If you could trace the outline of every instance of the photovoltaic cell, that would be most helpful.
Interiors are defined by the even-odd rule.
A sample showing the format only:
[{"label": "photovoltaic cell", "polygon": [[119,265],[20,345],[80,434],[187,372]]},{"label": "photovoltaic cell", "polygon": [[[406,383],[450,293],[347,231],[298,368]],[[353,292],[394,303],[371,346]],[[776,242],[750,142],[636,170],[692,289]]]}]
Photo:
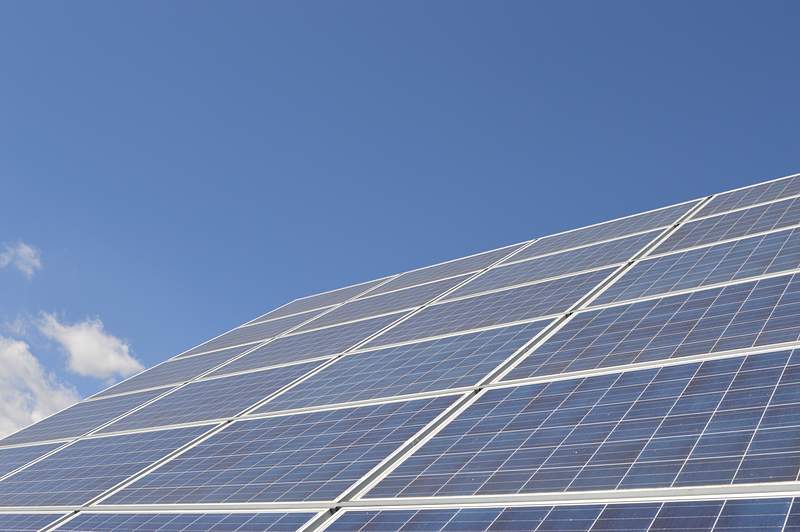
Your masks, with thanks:
[{"label": "photovoltaic cell", "polygon": [[238,347],[219,351],[212,353],[185,358],[177,358],[153,367],[137,375],[99,393],[94,397],[99,397],[169,384],[177,384],[185,382],[215,367],[245,351],[253,346],[249,346],[244,348]]},{"label": "photovoltaic cell", "polygon": [[453,396],[236,422],[112,496],[105,502],[109,504],[309,501],[333,500],[432,420],[454,401]]},{"label": "photovoltaic cell", "polygon": [[800,358],[792,352],[779,352],[510,388],[489,390],[368,493],[368,497],[501,494],[717,485],[759,482],[796,481],[800,467],[800,409]]},{"label": "photovoltaic cell", "polygon": [[82,435],[104,424],[155,397],[164,393],[166,389],[153,390],[115,397],[81,402],[9,436],[2,440],[2,444],[14,444],[73,437]]},{"label": "photovoltaic cell", "polygon": [[365,511],[347,510],[325,530],[332,531],[452,531],[511,531],[518,532],[567,531],[572,532],[595,531],[672,531],[676,532],[695,531],[782,531],[786,522],[788,531],[798,517],[798,506],[792,498],[725,500],[560,506],[516,507]]},{"label": "photovoltaic cell", "polygon": [[369,342],[367,346],[387,345],[408,340],[420,339],[443,334],[530,319],[554,314],[565,311],[609,275],[614,268],[610,268],[507,290],[472,297],[465,299],[436,304],[428,307]]},{"label": "photovoltaic cell", "polygon": [[142,513],[138,514],[128,513],[82,513],[58,528],[59,531],[78,532],[93,532],[101,530],[107,532],[223,532],[250,531],[279,532],[293,532],[301,527],[313,517],[314,513],[285,513],[271,512],[269,513]]},{"label": "photovoltaic cell", "polygon": [[545,321],[443,338],[346,356],[307,380],[278,396],[260,408],[259,413],[364,400],[474,385],[503,361],[522,347],[546,325]]},{"label": "photovoltaic cell", "polygon": [[692,288],[744,278],[800,268],[800,231],[792,229],[769,234],[663,256],[639,262],[599,296],[594,304],[599,305]]},{"label": "photovoltaic cell", "polygon": [[366,292],[374,287],[384,281],[384,278],[364,283],[297,299],[284,306],[262,315],[247,323],[253,323],[317,309],[320,309],[344,302],[358,295]]},{"label": "photovoltaic cell", "polygon": [[195,382],[183,387],[140,410],[125,417],[105,428],[102,432],[114,432],[167,425],[225,418],[235,415],[315,368],[321,362],[311,362],[233,376]]},{"label": "photovoltaic cell", "polygon": [[699,212],[697,216],[707,216],[759,203],[775,200],[800,193],[800,176],[791,176],[783,179],[761,184],[744,189],[729,192],[717,195]]},{"label": "photovoltaic cell", "polygon": [[493,268],[448,295],[449,298],[453,298],[535,281],[547,278],[625,262],[655,238],[661,231],[656,231],[582,248]]},{"label": "photovoltaic cell", "polygon": [[14,474],[0,482],[0,506],[53,506],[82,504],[87,502],[207,431],[210,427],[204,426],[97,438],[83,439]]},{"label": "photovoltaic cell", "polygon": [[662,253],[723,240],[741,237],[756,233],[789,227],[800,222],[800,198],[795,198],[703,219],[688,223],[682,226],[654,250],[658,253]]},{"label": "photovoltaic cell", "polygon": [[503,379],[509,380],[645,362],[800,340],[800,308],[797,304],[799,281],[795,274],[756,281],[579,313],[552,337],[528,356]]},{"label": "photovoltaic cell", "polygon": [[419,306],[438,296],[464,280],[464,276],[434,282],[372,297],[363,298],[349,302],[301,327],[297,331],[303,331],[343,322],[394,312]]},{"label": "photovoltaic cell", "polygon": [[[231,358],[236,355],[240,354],[248,350],[253,349],[254,345],[250,344],[251,345],[239,346],[233,347],[216,351],[212,353],[203,353],[203,355],[215,355],[223,352],[229,354],[230,359]],[[174,357],[169,360],[180,360],[186,358],[193,358],[198,355],[186,353],[188,354],[181,354]]]},{"label": "photovoltaic cell", "polygon": [[400,314],[395,314],[312,331],[280,338],[263,346],[215,371],[213,375],[219,375],[253,369],[340,353],[350,348],[399,318]]},{"label": "photovoltaic cell", "polygon": [[510,254],[523,245],[522,243],[511,246],[432,266],[407,272],[379,287],[372,291],[371,294],[376,294],[429,282],[432,281],[473,272],[483,269],[496,262],[505,256]]},{"label": "photovoltaic cell", "polygon": [[670,225],[675,222],[684,214],[697,204],[697,200],[689,203],[668,207],[655,211],[640,214],[556,235],[541,238],[528,247],[517,254],[511,260],[518,260],[534,257],[583,245],[628,235],[634,233],[643,232]]},{"label": "photovoltaic cell", "polygon": [[[58,443],[20,447],[4,448],[0,448],[0,476],[5,475],[14,470],[38,458],[62,445]],[[1,501],[0,506],[4,506]]]},{"label": "photovoltaic cell", "polygon": [[0,513],[0,530],[7,532],[37,532],[66,514],[29,514],[7,513]]},{"label": "photovoltaic cell", "polygon": [[316,313],[306,313],[268,321],[250,325],[241,326],[184,353],[183,356],[206,352],[217,349],[244,344],[251,344],[255,342],[262,341],[284,332],[308,320],[313,317]]}]

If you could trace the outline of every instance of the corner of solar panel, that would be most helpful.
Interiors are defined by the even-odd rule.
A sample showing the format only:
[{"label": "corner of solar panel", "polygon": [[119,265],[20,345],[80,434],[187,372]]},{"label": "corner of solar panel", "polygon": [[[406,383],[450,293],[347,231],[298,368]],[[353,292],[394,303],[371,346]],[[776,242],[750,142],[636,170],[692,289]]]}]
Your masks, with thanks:
[{"label": "corner of solar panel", "polygon": [[540,530],[800,530],[800,351],[800,174],[459,258],[360,284],[295,299],[0,440],[0,530]]}]

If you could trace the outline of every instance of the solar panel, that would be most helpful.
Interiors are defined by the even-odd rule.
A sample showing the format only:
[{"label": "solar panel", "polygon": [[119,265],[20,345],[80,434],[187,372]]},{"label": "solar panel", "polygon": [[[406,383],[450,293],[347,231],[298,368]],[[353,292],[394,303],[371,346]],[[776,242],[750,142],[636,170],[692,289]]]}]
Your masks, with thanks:
[{"label": "solar panel", "polygon": [[41,513],[37,514],[5,513],[0,513],[0,530],[7,532],[37,532],[66,514],[51,514]]},{"label": "solar panel", "polygon": [[554,235],[541,238],[525,249],[513,256],[512,260],[516,261],[589,244],[668,226],[675,222],[697,204],[697,200],[690,202],[640,214]]},{"label": "solar panel", "polygon": [[800,309],[796,303],[800,281],[795,274],[744,283],[579,313],[546,342],[527,357],[504,378],[508,380],[615,366],[776,344],[800,339]]},{"label": "solar panel", "polygon": [[438,296],[464,280],[465,276],[461,276],[379,295],[351,301],[299,328],[298,331],[308,330],[339,323],[410,309],[423,304]]},{"label": "solar panel", "polygon": [[507,247],[478,254],[463,258],[410,271],[403,274],[370,292],[370,294],[377,294],[428,282],[474,272],[487,267],[513,252],[524,244],[516,244]]},{"label": "solar panel", "polygon": [[257,412],[273,412],[290,409],[373,399],[474,385],[502,362],[521,348],[549,322],[542,321],[404,345],[349,355],[343,358],[262,406]]},{"label": "solar panel", "polygon": [[100,426],[165,392],[164,388],[104,399],[80,402],[7,437],[0,442],[4,445],[50,440],[79,436]]},{"label": "solar panel", "polygon": [[0,448],[0,477],[40,457],[62,445],[59,443],[52,443],[50,444],[4,448]]},{"label": "solar panel", "polygon": [[455,399],[451,396],[236,422],[107,499],[106,504],[308,501],[329,501],[334,499],[443,411]]},{"label": "solar panel", "polygon": [[697,216],[708,216],[751,205],[775,200],[800,193],[800,176],[795,175],[781,179],[717,195],[699,212]]},{"label": "solar panel", "polygon": [[253,344],[267,339],[282,333],[312,318],[317,313],[306,313],[262,322],[251,325],[243,325],[205,343],[182,354],[184,356],[190,355],[243,344]]},{"label": "solar panel", "polygon": [[97,394],[93,397],[99,397],[171,384],[180,384],[198,376],[247,350],[252,349],[252,345],[244,348],[238,347],[201,355],[184,358],[178,358],[166,361]]},{"label": "solar panel", "polygon": [[606,290],[595,300],[595,304],[605,304],[724,282],[800,268],[800,231],[796,229],[787,230],[663,256],[640,262]]},{"label": "solar panel", "polygon": [[800,513],[800,506],[792,497],[750,500],[708,500],[704,501],[550,506],[518,506],[477,508],[408,509],[382,510],[345,510],[326,530],[333,532],[344,531],[404,530],[461,532],[466,531],[568,531],[572,532],[599,531],[718,531],[731,530],[784,531],[784,524],[795,523]]},{"label": "solar panel", "polygon": [[81,513],[75,518],[60,526],[58,531],[79,532],[94,532],[100,530],[108,532],[218,532],[249,531],[280,532],[293,532],[301,527],[313,517],[313,513],[268,512],[260,513],[108,513]]},{"label": "solar panel", "polygon": [[386,345],[404,341],[432,337],[438,335],[542,317],[565,311],[593,288],[611,274],[613,268],[561,278],[517,288],[431,305],[385,332],[366,345],[371,346]]},{"label": "solar panel", "polygon": [[794,198],[720,215],[691,222],[682,226],[655,249],[658,254],[733,238],[737,238],[761,232],[784,228],[800,223],[800,198]]},{"label": "solar panel", "polygon": [[108,437],[83,439],[0,481],[0,507],[61,506],[83,504],[177,449],[208,430],[208,426],[157,431]]},{"label": "solar panel", "polygon": [[232,376],[198,381],[187,385],[106,427],[100,432],[117,432],[144,428],[225,418],[235,415],[310,371],[320,364],[318,361]]},{"label": "solar panel", "polygon": [[403,314],[395,314],[312,331],[283,337],[271,342],[211,373],[215,375],[219,375],[248,370],[323,356],[338,354],[357,344],[399,318]]},{"label": "solar panel", "polygon": [[547,383],[489,390],[369,492],[366,498],[448,495],[477,495],[713,485],[797,480],[800,469],[800,451],[795,444],[800,436],[800,410],[796,409],[800,398],[800,358],[792,352],[779,352]]},{"label": "solar panel", "polygon": [[506,265],[494,267],[448,295],[449,299],[531,282],[548,278],[621,263],[625,262],[655,238],[662,231],[655,231],[604,243]]}]

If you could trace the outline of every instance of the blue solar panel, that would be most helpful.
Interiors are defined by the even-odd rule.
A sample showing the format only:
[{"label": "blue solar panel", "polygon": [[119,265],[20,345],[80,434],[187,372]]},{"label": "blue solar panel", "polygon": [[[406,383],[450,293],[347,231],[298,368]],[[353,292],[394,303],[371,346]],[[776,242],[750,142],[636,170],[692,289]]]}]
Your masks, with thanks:
[{"label": "blue solar panel", "polygon": [[0,513],[0,529],[4,532],[36,532],[50,524],[66,514],[49,514],[45,513],[33,514],[5,513]]},{"label": "blue solar panel", "polygon": [[272,512],[270,513],[143,513],[139,514],[125,513],[82,513],[58,528],[59,531],[78,532],[93,532],[97,531],[114,532],[223,532],[245,531],[284,532],[292,532],[299,529],[315,515],[311,513],[296,513]]},{"label": "blue solar panel", "polygon": [[526,283],[553,277],[625,262],[642,249],[661,232],[656,231],[578,249],[496,267],[489,270],[447,296],[453,298]]},{"label": "blue solar panel", "polygon": [[119,436],[83,439],[12,475],[0,482],[0,506],[46,506],[83,504],[160,459],[208,430],[206,426],[123,435]]},{"label": "blue solar panel", "polygon": [[549,322],[544,321],[496,329],[393,347],[346,356],[295,387],[283,393],[260,408],[258,412],[273,412],[281,410],[371,399],[474,385],[502,362],[522,347]]},{"label": "blue solar panel", "polygon": [[317,367],[321,362],[310,362],[250,373],[195,382],[183,387],[140,410],[123,418],[107,427],[100,432],[114,432],[167,425],[225,418],[235,415]]},{"label": "blue solar panel", "polygon": [[172,384],[179,384],[192,379],[253,347],[249,346],[244,348],[239,347],[227,349],[212,353],[184,358],[182,357],[167,361],[151,368],[137,375],[99,393],[94,397],[99,397],[142,389]]},{"label": "blue solar panel", "polygon": [[11,444],[24,443],[80,436],[102,425],[165,392],[165,388],[127,395],[78,403],[64,410],[10,436],[2,440],[2,444]]},{"label": "blue solar panel", "polygon": [[607,240],[671,225],[696,205],[697,201],[668,207],[655,211],[640,214],[556,235],[541,238],[525,249],[516,254],[511,260],[519,260],[538,256],[575,247]]},{"label": "blue solar panel", "polygon": [[482,253],[459,259],[422,268],[404,273],[392,280],[370,292],[370,294],[376,294],[438,280],[468,273],[472,273],[487,267],[521,247],[524,244],[516,244],[507,247]]},{"label": "blue solar panel", "polygon": [[594,304],[605,304],[740,279],[800,268],[800,230],[792,229],[774,233],[677,253],[639,262],[599,296]]},{"label": "blue solar panel", "polygon": [[785,522],[798,514],[799,505],[789,498],[640,503],[571,506],[506,507],[476,508],[345,511],[325,530],[332,531],[452,531],[514,531],[521,532],[553,530],[582,532],[587,531],[672,531],[676,532],[695,531],[782,531]]},{"label": "blue solar panel", "polygon": [[758,482],[795,481],[800,470],[800,408],[800,353],[779,352],[541,384],[489,390],[368,493],[367,497],[499,494],[732,484]]},{"label": "blue solar panel", "polygon": [[259,348],[213,372],[212,375],[220,375],[320,357],[330,355],[338,354],[347,350],[398,319],[403,314],[395,314],[292,335],[279,338]]},{"label": "blue solar panel", "polygon": [[451,396],[236,422],[108,499],[107,504],[314,501],[333,500],[432,420],[455,400]]},{"label": "blue solar panel", "polygon": [[742,189],[716,195],[697,215],[704,216],[725,212],[730,210],[786,197],[800,193],[800,176],[793,176],[765,183]]},{"label": "blue solar panel", "polygon": [[528,356],[504,378],[508,380],[646,362],[800,340],[800,307],[796,304],[800,282],[795,274],[745,283],[579,313],[547,341]]},{"label": "blue solar panel", "polygon": [[464,280],[465,276],[461,276],[384,294],[351,301],[299,328],[298,331],[303,331],[330,325],[413,308],[423,304],[438,296]]},{"label": "blue solar panel", "polygon": [[60,446],[60,443],[49,444],[19,447],[5,448],[0,448],[0,476],[5,475],[29,462],[38,458]]},{"label": "blue solar panel", "polygon": [[661,253],[749,235],[761,232],[788,227],[800,223],[800,198],[796,198],[733,212],[691,222],[684,224],[674,233],[656,248],[655,252]]},{"label": "blue solar panel", "polygon": [[383,333],[367,344],[368,346],[387,345],[404,341],[431,337],[444,334],[542,317],[565,311],[602,281],[609,276],[613,268],[611,268],[516,288],[433,305],[425,308],[415,315]]}]

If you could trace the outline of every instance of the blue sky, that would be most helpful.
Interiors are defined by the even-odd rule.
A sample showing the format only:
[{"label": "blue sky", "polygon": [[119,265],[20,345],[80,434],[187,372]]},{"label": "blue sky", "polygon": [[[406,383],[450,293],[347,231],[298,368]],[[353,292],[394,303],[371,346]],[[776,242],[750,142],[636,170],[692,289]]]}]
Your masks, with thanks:
[{"label": "blue sky", "polygon": [[87,395],[105,386],[108,371],[80,371],[72,352],[86,342],[104,338],[148,366],[292,298],[521,240],[800,171],[797,127],[800,108],[796,31],[800,6],[791,2],[346,2],[154,2],[6,3],[0,6],[0,181],[3,185],[0,244],[10,254],[23,242],[38,250],[41,264],[29,279],[11,263],[0,271],[0,336],[38,361],[49,384]]}]

